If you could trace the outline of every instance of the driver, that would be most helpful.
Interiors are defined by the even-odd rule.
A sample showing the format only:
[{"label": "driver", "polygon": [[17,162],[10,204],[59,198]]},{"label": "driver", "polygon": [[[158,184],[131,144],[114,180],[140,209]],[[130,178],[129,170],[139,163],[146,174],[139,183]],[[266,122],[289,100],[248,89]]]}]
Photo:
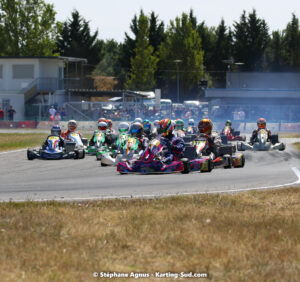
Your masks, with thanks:
[{"label": "driver", "polygon": [[228,127],[230,131],[230,134],[233,134],[235,130],[234,129],[232,126],[232,124],[231,120],[227,120],[225,123],[225,126],[222,131],[222,134],[225,134],[225,128]]},{"label": "driver", "polygon": [[139,150],[145,150],[145,149],[148,145],[148,141],[149,141],[147,137],[145,137],[144,132],[143,126],[142,123],[138,122],[134,122],[130,127],[129,132],[129,134],[133,137],[137,138],[139,141],[139,147],[138,145]]},{"label": "driver", "polygon": [[200,120],[199,124],[198,122],[198,127],[200,135],[201,136],[205,136],[208,142],[208,147],[204,153],[209,156],[212,152],[214,154],[214,158],[215,157],[217,150],[217,148],[221,146],[222,143],[221,140],[220,136],[215,131],[214,135],[212,132],[213,124],[211,120],[207,118]]},{"label": "driver", "polygon": [[47,148],[49,144],[48,143],[48,138],[52,136],[58,136],[59,138],[59,147],[64,147],[64,140],[61,136],[61,130],[60,126],[53,126],[51,129],[51,133],[46,139],[43,145],[42,146],[43,149],[46,149]]},{"label": "driver", "polygon": [[189,134],[196,134],[197,132],[197,128],[195,127],[195,123],[194,119],[189,119],[188,122],[188,126],[187,130]]},{"label": "driver", "polygon": [[250,142],[253,146],[254,142],[257,142],[257,137],[259,130],[262,130],[263,129],[267,131],[268,136],[268,140],[270,140],[271,136],[271,131],[266,128],[266,119],[264,118],[260,118],[257,120],[257,124],[258,128],[255,130],[254,130],[250,139]]},{"label": "driver", "polygon": [[163,157],[162,162],[166,164],[169,164],[175,160],[175,158],[180,158],[182,155],[184,148],[184,142],[182,138],[178,137],[176,137],[173,133],[174,126],[171,120],[169,119],[164,119],[158,122],[158,133],[161,137],[160,139],[163,146]]},{"label": "driver", "polygon": [[176,119],[175,124],[175,130],[174,134],[178,137],[183,137],[185,136],[184,121],[181,119]]},{"label": "driver", "polygon": [[69,120],[68,123],[68,130],[62,133],[61,136],[65,139],[69,139],[70,132],[71,133],[78,133],[82,140],[82,136],[79,131],[76,131],[77,126],[77,122],[74,120]]},{"label": "driver", "polygon": [[155,137],[155,135],[152,131],[152,125],[150,121],[146,119],[143,122],[144,133],[146,137],[150,140]]},{"label": "driver", "polygon": [[105,140],[103,144],[104,145],[110,146],[114,143],[115,139],[115,136],[108,131],[108,124],[106,122],[102,121],[101,120],[98,124],[98,130],[95,130],[93,135],[90,140],[89,143],[90,146],[94,146],[95,144],[94,139],[96,134],[102,132],[105,134]]}]

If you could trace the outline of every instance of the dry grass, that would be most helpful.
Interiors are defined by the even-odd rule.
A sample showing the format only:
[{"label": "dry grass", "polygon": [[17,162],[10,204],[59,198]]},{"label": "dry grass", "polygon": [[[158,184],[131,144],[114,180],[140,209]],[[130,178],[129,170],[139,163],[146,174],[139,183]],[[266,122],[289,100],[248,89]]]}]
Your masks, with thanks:
[{"label": "dry grass", "polygon": [[72,203],[0,203],[0,265],[1,281],[94,281],[99,279],[93,278],[92,273],[96,271],[145,272],[165,271],[178,272],[208,272],[212,281],[298,281],[300,273],[300,188],[259,192],[252,192],[230,195],[203,195],[147,200],[110,200],[94,202]]},{"label": "dry grass", "polygon": [[281,133],[279,134],[279,138],[300,138],[300,134],[299,132],[295,132],[293,133]]},{"label": "dry grass", "polygon": [[32,147],[40,146],[45,140],[46,136],[47,138],[47,133],[0,133],[0,151],[5,151],[18,149]]}]

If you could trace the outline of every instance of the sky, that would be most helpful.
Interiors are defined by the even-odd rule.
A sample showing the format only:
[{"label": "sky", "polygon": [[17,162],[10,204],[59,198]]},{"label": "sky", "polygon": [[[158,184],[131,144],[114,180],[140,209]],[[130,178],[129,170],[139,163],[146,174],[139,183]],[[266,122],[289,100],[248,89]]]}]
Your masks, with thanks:
[{"label": "sky", "polygon": [[184,12],[189,13],[190,9],[194,9],[194,14],[197,18],[199,22],[205,21],[206,25],[210,27],[218,25],[223,17],[227,26],[232,26],[235,21],[238,21],[244,9],[247,13],[255,9],[257,13],[258,17],[265,19],[271,31],[278,30],[283,30],[291,19],[293,12],[300,19],[300,0],[286,0],[282,1],[274,0],[179,0],[44,0],[48,3],[54,4],[57,15],[57,20],[64,21],[71,16],[72,10],[77,9],[82,16],[89,22],[93,32],[98,29],[99,33],[99,38],[104,40],[113,39],[119,42],[123,42],[125,32],[131,34],[130,29],[130,23],[135,14],[139,15],[141,8],[148,16],[153,10],[160,20],[164,22],[167,27],[171,19],[173,20]]}]

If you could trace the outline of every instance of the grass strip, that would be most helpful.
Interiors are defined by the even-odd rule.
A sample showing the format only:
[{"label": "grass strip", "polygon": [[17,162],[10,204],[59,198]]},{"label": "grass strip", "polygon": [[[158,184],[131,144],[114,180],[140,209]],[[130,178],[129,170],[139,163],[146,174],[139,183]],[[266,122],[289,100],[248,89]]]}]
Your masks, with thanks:
[{"label": "grass strip", "polygon": [[40,146],[45,140],[48,134],[44,133],[0,133],[0,151],[5,151],[18,149],[32,147]]},{"label": "grass strip", "polygon": [[[111,200],[75,203],[59,203],[55,202],[37,203],[32,202],[20,203],[0,203],[0,265],[1,281],[96,281],[92,273],[96,271],[139,272],[207,272],[211,280],[220,281],[298,281],[300,273],[300,188],[291,188],[278,190],[248,192],[230,195],[206,195],[182,196],[148,200],[137,199],[133,200]],[[133,278],[121,281],[137,281]]]}]

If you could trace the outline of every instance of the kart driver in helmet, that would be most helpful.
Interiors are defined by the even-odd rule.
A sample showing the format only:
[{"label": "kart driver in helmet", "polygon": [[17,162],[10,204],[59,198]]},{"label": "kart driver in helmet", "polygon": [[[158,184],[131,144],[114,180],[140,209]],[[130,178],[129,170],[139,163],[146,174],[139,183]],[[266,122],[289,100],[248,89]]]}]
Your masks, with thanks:
[{"label": "kart driver in helmet", "polygon": [[222,134],[225,134],[225,128],[228,127],[230,131],[230,134],[233,134],[235,130],[234,129],[232,126],[232,124],[231,120],[227,120],[225,123],[225,126],[222,131]]},{"label": "kart driver in helmet", "polygon": [[82,140],[82,136],[79,131],[76,131],[77,127],[77,122],[74,120],[69,120],[67,126],[68,126],[68,130],[62,133],[62,137],[67,140],[69,139],[69,135],[72,133],[78,133]]},{"label": "kart driver in helmet", "polygon": [[98,123],[98,130],[95,130],[93,135],[90,140],[89,143],[90,146],[94,146],[95,144],[94,139],[96,134],[100,133],[101,132],[105,133],[105,140],[103,144],[104,145],[110,146],[115,142],[116,136],[110,132],[109,127],[109,126],[105,121],[101,121],[99,122]]},{"label": "kart driver in helmet", "polygon": [[150,121],[146,119],[143,122],[144,135],[150,140],[154,138],[156,136],[152,131],[152,125]]},{"label": "kart driver in helmet", "polygon": [[51,128],[51,132],[50,134],[46,139],[43,145],[42,146],[43,149],[46,149],[48,146],[49,145],[48,142],[49,137],[54,136],[60,137],[59,138],[59,147],[64,147],[64,140],[61,136],[61,130],[60,126],[54,126]]},{"label": "kart driver in helmet", "polygon": [[257,137],[259,130],[263,130],[262,129],[266,130],[266,131],[268,135],[268,140],[270,140],[271,136],[271,131],[266,128],[266,119],[264,118],[260,118],[257,120],[257,124],[258,128],[255,130],[254,130],[250,139],[250,142],[253,146],[254,142],[258,141],[257,140]]},{"label": "kart driver in helmet", "polygon": [[205,153],[206,155],[210,155],[212,152],[214,155],[214,157],[216,157],[217,147],[221,146],[222,142],[221,143],[221,139],[218,133],[212,133],[213,124],[211,120],[207,118],[200,120],[199,124],[198,122],[198,127],[200,135],[205,136],[208,142],[208,147]]},{"label": "kart driver in helmet", "polygon": [[139,150],[145,150],[145,149],[148,145],[149,140],[147,139],[149,138],[145,137],[144,132],[143,124],[139,122],[133,122],[130,127],[129,131],[129,135],[138,139],[139,141]]},{"label": "kart driver in helmet", "polygon": [[196,134],[197,132],[197,128],[196,128],[194,119],[189,119],[188,122],[188,127],[186,128],[186,132],[189,134]]},{"label": "kart driver in helmet", "polygon": [[160,140],[163,146],[163,153],[164,153],[162,161],[163,163],[168,164],[172,163],[176,158],[180,158],[182,155],[184,148],[184,142],[182,138],[178,137],[175,136],[173,132],[174,128],[174,126],[173,122],[169,119],[164,119],[158,122],[158,133],[161,137]]}]

